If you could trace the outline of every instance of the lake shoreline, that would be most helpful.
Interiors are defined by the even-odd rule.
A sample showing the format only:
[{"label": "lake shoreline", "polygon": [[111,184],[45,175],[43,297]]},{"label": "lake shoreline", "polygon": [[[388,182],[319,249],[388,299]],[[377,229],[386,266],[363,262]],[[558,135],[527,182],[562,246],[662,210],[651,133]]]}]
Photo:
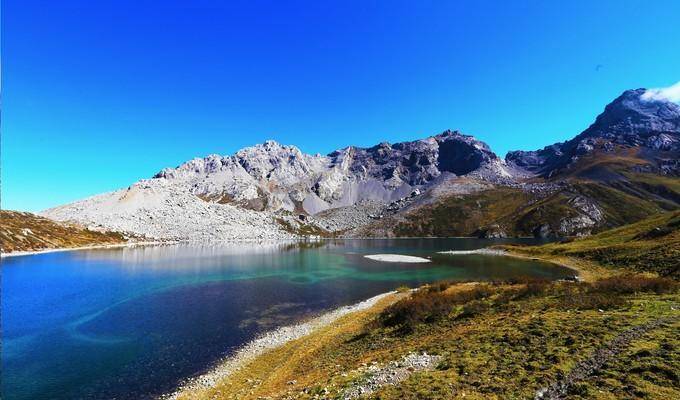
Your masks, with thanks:
[{"label": "lake shoreline", "polygon": [[175,242],[171,241],[145,241],[141,242],[116,243],[112,244],[104,244],[85,246],[72,247],[50,248],[26,251],[16,251],[0,254],[0,258],[5,258],[26,256],[62,252],[88,250],[123,248],[141,246],[150,246],[168,244],[174,244],[181,243],[178,241]]},{"label": "lake shoreline", "polygon": [[[183,400],[188,395],[216,387],[219,381],[228,378],[234,373],[245,367],[269,351],[279,348],[295,340],[310,336],[322,328],[327,327],[341,317],[355,314],[359,311],[371,308],[381,300],[398,293],[397,290],[380,294],[349,306],[345,306],[334,309],[300,324],[282,327],[266,333],[242,346],[232,355],[216,363],[216,366],[207,368],[207,372],[198,375],[179,385],[174,392],[160,396],[157,400]],[[447,251],[437,252],[441,254],[475,254],[495,256],[504,256],[521,259],[538,260],[570,269],[575,272],[575,280],[580,280],[581,269],[573,265],[539,257],[532,257],[511,252],[504,249],[482,248],[468,251]],[[336,313],[341,314],[327,323],[319,324],[312,329],[298,336],[287,338],[281,337],[284,330],[295,329]],[[269,337],[273,337],[274,345],[269,347],[260,345],[261,341],[267,342]],[[466,282],[470,284],[483,283],[479,282]],[[254,353],[248,353],[253,349]]]},{"label": "lake shoreline", "polygon": [[451,255],[482,255],[506,257],[511,257],[521,259],[540,261],[545,262],[569,269],[575,272],[574,280],[578,281],[590,276],[590,271],[585,270],[574,263],[568,263],[560,260],[543,257],[525,255],[506,249],[500,248],[487,247],[483,248],[470,250],[454,250],[437,252],[438,254]]},{"label": "lake shoreline", "polygon": [[[365,287],[356,289],[358,295],[347,297],[342,292],[346,302],[337,302],[342,298],[330,298],[333,302],[315,310],[311,308],[294,319],[287,322],[271,324],[259,334],[245,336],[227,347],[214,340],[221,335],[231,335],[231,331],[243,317],[238,315],[220,320],[222,312],[198,311],[205,314],[206,321],[223,322],[215,326],[213,334],[200,339],[212,340],[210,349],[188,367],[156,378],[159,383],[154,390],[146,388],[147,394],[165,399],[182,397],[173,397],[187,388],[195,388],[199,391],[211,390],[213,384],[235,379],[249,366],[291,346],[301,346],[300,351],[306,351],[303,344],[320,332],[335,331],[342,322],[376,314],[382,306],[408,295],[407,291],[401,291],[393,297],[388,296],[397,287],[419,287],[425,284],[447,280],[447,276],[458,277],[443,266],[451,266],[454,272],[458,267],[473,281],[483,281],[490,278],[477,269],[490,263],[498,267],[498,279],[515,274],[533,274],[535,268],[542,275],[554,279],[570,279],[573,270],[563,271],[541,263],[530,263],[523,270],[525,264],[509,259],[486,257],[469,257],[470,263],[456,267],[459,262],[452,259],[446,262],[447,257],[419,258],[433,263],[431,269],[411,268],[402,261],[406,254],[433,254],[438,250],[461,249],[495,245],[495,241],[481,240],[481,244],[465,241],[425,241],[398,243],[377,239],[355,244],[351,241],[326,239],[317,241],[283,240],[250,241],[258,250],[266,242],[279,243],[273,251],[256,252],[252,255],[241,248],[244,240],[224,242],[191,242],[187,241],[171,242],[136,242],[61,249],[45,249],[38,252],[15,253],[14,256],[66,251],[87,250],[82,253],[64,253],[60,255],[8,260],[6,265],[22,264],[20,268],[8,270],[25,277],[27,264],[35,264],[36,269],[42,265],[64,265],[66,273],[80,277],[79,266],[94,262],[106,260],[108,266],[125,278],[125,286],[129,283],[127,275],[140,276],[139,272],[146,272],[145,267],[156,267],[149,270],[163,279],[168,273],[171,277],[191,276],[191,284],[203,283],[195,279],[195,271],[200,267],[208,268],[204,272],[222,271],[222,264],[231,264],[231,258],[219,258],[234,255],[230,250],[225,253],[208,247],[231,246],[259,264],[263,262],[259,257],[269,260],[279,260],[280,254],[292,253],[284,259],[291,262],[276,261],[276,271],[288,279],[290,285],[304,284],[325,278],[342,279],[352,277],[368,282],[375,276],[381,276],[380,282],[394,282],[380,284],[366,283]],[[396,269],[386,264],[385,260],[361,262],[365,253],[382,259],[386,255],[398,258]],[[231,305],[229,296],[220,294],[226,291],[216,290],[210,299],[209,309],[220,302]],[[325,271],[325,258],[319,259],[316,251],[338,264],[331,264],[345,272],[336,276]],[[159,307],[158,322],[169,320],[165,312],[170,306],[157,301],[149,301],[150,306]],[[162,370],[168,365],[163,362],[154,364],[157,360],[152,352],[142,355],[148,357],[153,369]],[[131,383],[131,391],[144,383],[138,379],[136,373],[124,378]],[[303,253],[312,270],[302,269],[297,265],[301,260],[297,252]],[[225,270],[223,278],[240,275],[243,268]],[[315,301],[315,297],[304,295],[294,295],[292,300]],[[189,351],[180,367],[187,366],[193,357]],[[64,343],[79,345],[77,338],[64,338]],[[135,268],[117,268],[117,264],[129,263]],[[179,257],[182,265],[171,264],[175,257]],[[404,270],[402,275],[393,273],[392,269]],[[234,284],[234,288],[250,287],[244,284]],[[279,287],[270,287],[265,283],[273,294]],[[346,263],[357,268],[345,270]],[[182,332],[184,325],[180,324],[176,330]],[[122,308],[119,315],[129,315]],[[168,254],[167,258],[159,257],[159,253]],[[331,280],[328,287],[333,289],[335,284]],[[354,256],[342,258],[337,257],[350,254]],[[353,304],[339,308],[338,304]],[[99,357],[99,353],[94,353],[91,358]],[[242,264],[237,263],[240,268],[250,264]],[[184,254],[193,258],[182,258]],[[520,269],[513,273],[515,266]],[[474,242],[479,239],[468,238]],[[72,368],[79,369],[78,364]],[[265,262],[268,268],[273,267]],[[196,265],[190,260],[196,260]],[[382,272],[388,273],[383,277]]]},{"label": "lake shoreline", "polygon": [[[180,384],[174,392],[160,396],[157,400],[183,400],[191,398],[198,394],[218,387],[221,381],[229,380],[232,376],[254,363],[261,362],[262,357],[267,353],[282,347],[298,339],[306,339],[312,337],[323,328],[333,329],[332,324],[341,317],[352,318],[353,315],[359,315],[362,310],[372,310],[382,300],[387,299],[390,295],[394,296],[392,302],[399,300],[398,291],[391,291],[370,298],[350,306],[339,307],[303,323],[280,328],[270,332],[242,346],[231,356],[226,357],[215,366],[207,369],[209,372],[190,378],[184,383]],[[447,254],[476,254],[534,260],[538,260],[570,269],[577,274],[588,273],[582,269],[570,263],[562,262],[541,257],[533,257],[511,252],[505,249],[483,248],[474,250]],[[301,334],[290,338],[282,337],[279,332],[305,325],[336,313],[341,314],[326,323],[319,324],[312,329]],[[271,336],[275,337],[275,344],[269,347],[259,345],[258,342]],[[466,282],[466,284],[472,285],[484,282]],[[580,275],[575,275],[575,280],[581,280]],[[411,292],[416,289],[412,289],[406,292]],[[448,252],[437,252],[443,254]]]},{"label": "lake shoreline", "polygon": [[382,300],[397,294],[397,291],[388,291],[353,304],[336,308],[297,324],[280,327],[265,333],[241,346],[231,355],[226,357],[196,376],[187,379],[176,388],[173,392],[159,396],[158,400],[175,400],[182,399],[186,394],[215,387],[219,381],[228,377],[265,353],[280,347],[292,341],[309,336],[319,330],[331,325],[343,317],[360,311],[369,309]]}]

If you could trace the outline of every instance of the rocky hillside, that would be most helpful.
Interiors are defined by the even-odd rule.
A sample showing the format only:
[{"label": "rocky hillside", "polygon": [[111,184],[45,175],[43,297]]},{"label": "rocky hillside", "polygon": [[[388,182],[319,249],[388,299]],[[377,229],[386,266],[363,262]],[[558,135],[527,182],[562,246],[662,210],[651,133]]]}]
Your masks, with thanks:
[{"label": "rocky hillside", "polygon": [[149,238],[165,240],[211,240],[234,239],[283,239],[296,237],[284,229],[270,213],[260,212],[244,209],[231,204],[223,204],[204,200],[193,194],[186,188],[173,184],[167,180],[158,178],[138,182],[125,189],[99,195],[70,204],[45,211],[43,215],[56,220],[78,223],[93,229],[103,229],[134,234]]},{"label": "rocky hillside", "polygon": [[298,148],[269,141],[226,156],[216,155],[194,159],[177,167],[164,169],[154,176],[123,189],[45,211],[43,215],[62,221],[74,221],[84,225],[166,239],[275,239],[307,234],[355,236],[479,236],[493,237],[523,235],[548,236],[586,235],[680,207],[680,105],[651,96],[643,89],[626,91],[605,108],[593,124],[573,139],[534,151],[514,151],[501,160],[486,144],[469,135],[448,131],[420,140],[392,144],[384,142],[368,148],[348,147],[321,156],[302,153]]},{"label": "rocky hillside", "polygon": [[117,233],[93,231],[78,226],[63,224],[29,213],[2,210],[0,214],[0,249],[2,253],[9,253],[17,251],[31,251],[47,249],[123,243],[127,241],[126,237]]},{"label": "rocky hillside", "polygon": [[574,257],[593,261],[610,268],[624,267],[641,272],[651,272],[664,276],[669,276],[675,279],[680,279],[680,210],[661,214],[638,222],[603,232],[589,237],[538,246],[506,246],[511,251],[536,257],[552,258],[558,256]]}]

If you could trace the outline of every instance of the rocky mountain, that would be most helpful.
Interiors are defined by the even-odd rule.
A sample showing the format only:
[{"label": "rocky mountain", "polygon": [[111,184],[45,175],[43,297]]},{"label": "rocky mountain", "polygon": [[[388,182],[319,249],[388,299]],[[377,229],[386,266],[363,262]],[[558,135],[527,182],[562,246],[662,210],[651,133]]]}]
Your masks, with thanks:
[{"label": "rocky mountain", "polygon": [[335,151],[325,156],[304,154],[297,147],[284,145],[271,141],[243,149],[230,156],[211,155],[204,158],[196,158],[177,167],[164,169],[150,179],[140,181],[127,188],[44,211],[43,215],[62,221],[71,221],[103,229],[109,229],[163,239],[229,239],[290,237],[300,226],[300,221],[290,215],[313,215],[325,210],[344,208],[371,202],[390,204],[426,187],[443,175],[451,176],[466,175],[489,181],[504,181],[512,178],[512,174],[486,144],[457,132],[447,131],[439,135],[416,141],[391,144],[385,142],[369,148],[349,147]]},{"label": "rocky mountain", "polygon": [[325,156],[304,154],[297,147],[284,145],[271,141],[241,150],[231,156],[212,155],[202,159],[194,159],[175,168],[167,168],[155,175],[153,179],[164,180],[172,185],[186,188],[192,193],[208,201],[226,204],[235,204],[241,207],[258,211],[274,211],[283,210],[313,214],[327,209],[353,205],[361,201],[392,201],[409,194],[413,189],[425,186],[444,173],[464,175],[476,172],[480,177],[493,180],[511,177],[504,164],[485,143],[457,132],[447,131],[441,134],[421,140],[392,144],[385,142],[369,148],[349,147],[335,151]]},{"label": "rocky mountain", "polygon": [[385,142],[366,148],[350,146],[324,155],[304,154],[299,148],[268,141],[226,156],[216,155],[193,159],[177,167],[166,169],[127,188],[45,211],[42,215],[95,228],[133,233],[150,238],[173,239],[273,239],[312,234],[356,236],[454,236],[475,235],[497,237],[516,235],[556,236],[581,235],[635,221],[661,211],[680,207],[679,163],[680,145],[680,105],[646,95],[645,89],[627,91],[609,104],[592,125],[573,139],[534,151],[514,151],[501,160],[484,142],[452,130],[420,140],[392,144]]},{"label": "rocky mountain", "polygon": [[634,147],[652,150],[648,154],[659,152],[655,156],[660,157],[660,172],[667,174],[680,174],[680,165],[676,162],[680,151],[680,105],[661,99],[646,96],[647,89],[627,90],[607,106],[591,126],[571,140],[561,143],[557,143],[535,151],[514,151],[507,154],[506,158],[507,162],[543,176],[549,177],[564,171],[584,156],[599,150],[610,153],[621,147]]}]

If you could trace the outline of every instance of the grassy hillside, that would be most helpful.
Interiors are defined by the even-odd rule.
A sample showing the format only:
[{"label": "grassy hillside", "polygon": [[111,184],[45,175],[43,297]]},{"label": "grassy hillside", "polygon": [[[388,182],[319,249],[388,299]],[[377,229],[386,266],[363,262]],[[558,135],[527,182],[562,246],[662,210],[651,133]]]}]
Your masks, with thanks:
[{"label": "grassy hillside", "polygon": [[[422,289],[414,295],[381,304],[368,311],[348,316],[334,325],[267,353],[210,389],[183,393],[180,399],[340,399],[368,388],[372,389],[361,399],[483,399],[532,398],[538,390],[558,381],[599,350],[609,349],[611,341],[623,338],[625,345],[598,374],[575,381],[568,388],[569,398],[633,398],[666,399],[680,396],[677,373],[680,362],[677,313],[670,307],[680,301],[674,281],[657,281],[647,278],[634,288],[617,281],[603,281],[598,284],[574,283],[533,283],[478,285],[462,284],[436,286]],[[424,353],[437,356],[435,368],[413,371],[397,369],[395,365],[404,355]],[[394,367],[393,375],[402,377],[394,384],[382,385],[375,375]],[[632,327],[640,327],[637,336],[626,332]]]},{"label": "grassy hillside", "polygon": [[[553,232],[558,232],[562,221],[566,218],[572,218],[581,214],[571,201],[579,195],[591,200],[603,211],[605,220],[601,225],[594,228],[595,232],[637,221],[664,211],[677,208],[676,203],[666,202],[664,208],[651,199],[652,195],[645,198],[632,195],[626,192],[601,183],[585,182],[572,183],[566,188],[544,197],[537,197],[519,189],[500,187],[466,195],[449,196],[427,205],[408,212],[394,219],[394,226],[391,232],[396,236],[434,236],[438,237],[455,236],[475,236],[491,227],[497,226],[509,236],[531,236],[536,228],[542,225],[548,225]],[[362,231],[371,232],[370,226]],[[381,220],[380,225],[387,224]]]},{"label": "grassy hillside", "polygon": [[470,194],[449,196],[433,204],[419,208],[403,216],[403,221],[398,222],[393,229],[395,236],[405,236],[418,237],[437,236],[441,237],[452,236],[474,236],[481,230],[495,223],[505,221],[519,209],[529,202],[530,196],[519,189],[501,187]]},{"label": "grassy hillside", "polygon": [[126,243],[126,239],[122,234],[111,232],[98,232],[71,225],[64,224],[29,213],[2,210],[0,214],[0,247],[3,254],[15,251],[29,251],[54,248],[61,248],[108,244]]},{"label": "grassy hillside", "polygon": [[511,251],[533,256],[562,256],[586,259],[611,268],[624,267],[643,272],[653,272],[666,276],[680,278],[680,211],[674,211],[655,216],[636,223],[607,231],[590,237],[580,238],[564,243],[556,243],[535,247],[507,246]]}]

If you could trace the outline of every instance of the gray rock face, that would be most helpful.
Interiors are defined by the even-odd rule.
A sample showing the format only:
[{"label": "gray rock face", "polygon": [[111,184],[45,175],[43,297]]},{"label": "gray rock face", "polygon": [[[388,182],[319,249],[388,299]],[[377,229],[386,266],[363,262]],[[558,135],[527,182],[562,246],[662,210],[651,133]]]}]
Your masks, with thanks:
[{"label": "gray rock face", "polygon": [[573,139],[563,143],[558,143],[536,151],[516,151],[508,153],[506,157],[507,162],[540,175],[549,176],[571,164],[582,156],[595,150],[612,151],[615,146],[632,146],[670,152],[680,152],[680,106],[672,102],[645,96],[646,89],[627,90],[606,107],[593,124]]},{"label": "gray rock face", "polygon": [[540,172],[542,168],[552,160],[558,159],[563,155],[562,150],[563,143],[556,143],[539,150],[531,151],[523,151],[521,150],[508,152],[506,156],[506,162],[528,170],[534,172]]},{"label": "gray rock face", "polygon": [[478,230],[478,238],[506,238],[509,236],[504,229],[498,224],[493,224],[488,227]]},{"label": "gray rock face", "polygon": [[534,228],[532,233],[535,237],[542,238],[556,237],[577,236],[583,236],[590,235],[593,230],[605,223],[605,216],[603,211],[597,203],[590,199],[584,196],[576,194],[571,197],[567,202],[573,212],[560,219],[557,226],[552,226],[548,223],[544,223]]},{"label": "gray rock face", "polygon": [[414,188],[425,187],[445,171],[459,176],[477,172],[477,178],[492,180],[510,178],[511,174],[506,170],[503,162],[483,143],[470,136],[450,131],[446,131],[439,135],[416,141],[391,144],[384,142],[369,148],[349,147],[335,151],[326,156],[304,154],[297,147],[281,145],[273,141],[240,150],[233,156],[212,155],[202,159],[194,159],[175,168],[166,168],[153,177],[187,188],[190,192],[208,201],[230,203],[246,208],[271,211],[284,210],[314,214],[327,209],[351,206],[362,201],[392,202],[410,194]]}]

